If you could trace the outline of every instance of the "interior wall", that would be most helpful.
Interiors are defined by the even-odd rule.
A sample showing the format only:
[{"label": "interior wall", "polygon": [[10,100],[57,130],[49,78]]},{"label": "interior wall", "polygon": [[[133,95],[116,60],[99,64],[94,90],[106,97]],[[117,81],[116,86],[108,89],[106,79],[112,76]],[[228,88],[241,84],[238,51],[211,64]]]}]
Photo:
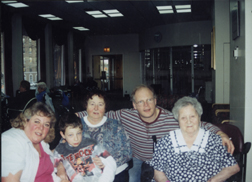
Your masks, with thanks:
[{"label": "interior wall", "polygon": [[229,103],[230,85],[230,79],[229,81],[230,75],[229,65],[230,63],[230,47],[229,49],[230,43],[230,28],[229,7],[229,0],[225,0],[219,1],[220,0],[215,0],[214,13],[215,19],[214,23],[215,27],[215,64],[216,62],[215,79],[214,81],[215,85],[215,95],[214,102],[217,103]]},{"label": "interior wall", "polygon": [[[231,54],[230,65],[230,73],[231,71],[230,80],[230,118],[235,121],[234,125],[238,126],[244,135],[244,142],[252,142],[252,134],[251,132],[252,124],[251,120],[252,116],[252,96],[251,92],[252,88],[252,84],[251,80],[252,76],[252,61],[251,63],[252,52],[248,50],[252,50],[252,37],[251,33],[252,27],[252,0],[240,0],[240,35],[237,39],[233,40],[231,36],[230,37],[231,42],[230,47]],[[248,152],[247,165],[246,181],[251,181],[252,177],[252,173],[250,172],[252,168],[252,151]],[[238,59],[233,58],[233,51],[237,45],[239,49]],[[238,0],[230,0],[230,14],[235,2]]]},{"label": "interior wall", "polygon": [[[91,71],[92,69],[92,55],[107,55],[122,54],[123,60],[123,95],[130,94],[137,85],[141,84],[140,75],[140,68],[139,43],[139,36],[136,34],[131,34],[129,35],[118,35],[96,36],[90,36],[86,38],[85,43],[86,50],[85,50],[87,74],[90,76],[93,76]],[[110,52],[106,54],[103,50],[104,47],[110,47]]]},{"label": "interior wall", "polygon": [[[252,50],[252,36],[251,32],[252,28],[252,1],[250,0],[244,0],[240,2],[244,11],[245,9],[245,25],[245,48],[247,51],[243,50],[245,51],[245,65],[246,63],[245,70],[245,108],[244,129],[244,141],[247,142],[252,142],[252,134],[251,132],[252,124],[251,120],[252,116],[252,96],[251,92],[252,88],[252,80],[251,82],[252,75],[252,71],[251,73],[252,67],[252,63],[251,59],[252,55],[252,51],[248,50]],[[246,181],[250,181],[252,178],[252,173],[250,172],[252,168],[252,148],[248,154],[247,162],[247,166]]]}]

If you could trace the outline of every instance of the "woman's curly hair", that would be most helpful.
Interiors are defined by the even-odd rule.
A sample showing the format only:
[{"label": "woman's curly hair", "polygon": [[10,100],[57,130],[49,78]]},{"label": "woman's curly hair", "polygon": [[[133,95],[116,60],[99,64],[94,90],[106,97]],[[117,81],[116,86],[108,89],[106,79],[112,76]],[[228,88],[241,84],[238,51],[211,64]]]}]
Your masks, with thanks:
[{"label": "woman's curly hair", "polygon": [[55,132],[54,128],[56,120],[54,112],[53,112],[49,106],[41,102],[37,102],[34,104],[29,108],[24,111],[24,113],[20,113],[16,118],[11,121],[11,126],[14,128],[18,128],[24,130],[24,126],[26,122],[29,122],[30,118],[35,115],[37,115],[50,118],[50,128],[48,133],[44,140],[47,143],[49,143],[53,141],[55,137]]},{"label": "woman's curly hair", "polygon": [[98,97],[103,99],[105,104],[105,110],[107,111],[109,107],[109,99],[107,95],[104,91],[100,90],[91,90],[93,91],[89,91],[86,95],[84,99],[83,106],[86,110],[87,108],[87,107],[89,99],[92,99],[94,95],[95,96],[99,96]]}]

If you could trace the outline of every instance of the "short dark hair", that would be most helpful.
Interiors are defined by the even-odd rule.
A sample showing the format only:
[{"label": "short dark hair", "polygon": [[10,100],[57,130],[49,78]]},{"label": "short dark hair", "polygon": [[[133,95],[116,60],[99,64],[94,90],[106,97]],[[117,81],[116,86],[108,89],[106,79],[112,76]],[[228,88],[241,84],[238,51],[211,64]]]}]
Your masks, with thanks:
[{"label": "short dark hair", "polygon": [[62,131],[65,135],[65,132],[66,128],[70,126],[74,128],[78,127],[82,130],[83,130],[83,126],[80,118],[78,117],[73,113],[67,113],[62,116],[61,117],[59,120],[59,130]]},{"label": "short dark hair", "polygon": [[87,108],[89,98],[90,99],[92,99],[92,97],[96,95],[104,100],[105,105],[105,109],[106,111],[109,105],[108,97],[107,96],[105,92],[101,90],[91,90],[93,91],[89,91],[86,95],[85,99],[84,100],[84,108]]},{"label": "short dark hair", "polygon": [[24,80],[23,80],[20,82],[20,86],[26,89],[26,91],[29,91],[30,89],[30,83],[28,81]]}]

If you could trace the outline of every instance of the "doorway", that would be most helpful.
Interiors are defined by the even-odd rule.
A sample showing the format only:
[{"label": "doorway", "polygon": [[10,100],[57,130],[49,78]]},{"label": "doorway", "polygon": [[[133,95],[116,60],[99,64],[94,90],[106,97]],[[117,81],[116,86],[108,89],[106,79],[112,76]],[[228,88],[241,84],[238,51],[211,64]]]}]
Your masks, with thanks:
[{"label": "doorway", "polygon": [[116,91],[123,92],[123,70],[122,59],[122,55],[100,55],[96,56],[93,56],[93,61],[92,63],[94,79],[98,84],[99,89],[100,89],[104,91]]}]

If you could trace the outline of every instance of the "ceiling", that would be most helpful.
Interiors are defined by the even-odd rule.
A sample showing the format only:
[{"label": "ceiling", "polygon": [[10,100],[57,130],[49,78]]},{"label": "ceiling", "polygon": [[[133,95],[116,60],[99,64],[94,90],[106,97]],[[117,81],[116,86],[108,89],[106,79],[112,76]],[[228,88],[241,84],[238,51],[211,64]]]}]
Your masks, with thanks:
[{"label": "ceiling", "polygon": [[[110,1],[84,0],[84,2],[78,3],[68,3],[62,0],[53,1],[31,0],[30,1],[25,0],[21,1],[30,6],[25,8],[14,8],[1,3],[2,13],[1,18],[4,18],[6,11],[21,13],[25,17],[41,22],[51,22],[55,26],[66,29],[70,29],[75,26],[82,26],[89,29],[89,31],[83,31],[80,33],[87,35],[100,35],[119,34],[140,33],[146,29],[157,26],[182,22],[198,21],[211,20],[212,9],[213,5],[213,0],[171,0],[155,1],[157,0],[149,1],[128,1],[124,0],[118,1]],[[192,13],[159,14],[156,6],[167,5],[182,5],[185,4],[191,4]],[[124,15],[123,17],[95,18],[84,12],[88,10],[104,10],[106,9],[116,9]],[[53,21],[37,16],[39,14],[52,14],[63,19],[64,20]],[[79,31],[74,29],[73,29],[73,31]]]}]

